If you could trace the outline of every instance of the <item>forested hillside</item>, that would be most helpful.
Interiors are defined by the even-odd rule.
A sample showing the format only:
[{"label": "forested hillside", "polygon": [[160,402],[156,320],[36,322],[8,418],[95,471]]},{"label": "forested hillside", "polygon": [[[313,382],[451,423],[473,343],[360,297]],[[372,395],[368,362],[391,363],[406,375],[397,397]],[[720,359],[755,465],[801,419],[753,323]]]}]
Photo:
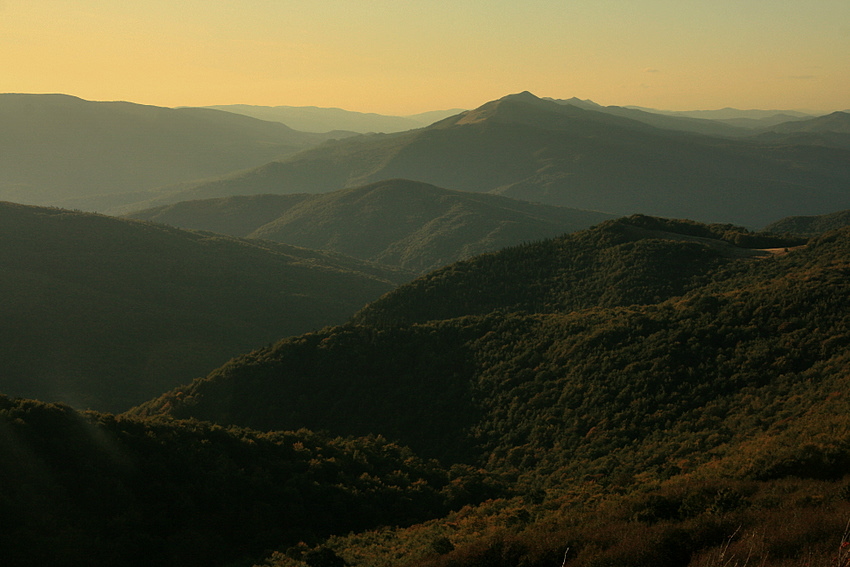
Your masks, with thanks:
[{"label": "forested hillside", "polygon": [[[552,565],[566,557],[571,565],[712,565],[711,561],[745,561],[748,554],[769,566],[808,557],[827,565],[842,544],[848,506],[845,475],[850,465],[850,423],[845,399],[850,323],[847,299],[850,268],[850,230],[832,232],[803,245],[728,227],[637,217],[611,223],[564,239],[529,245],[447,268],[399,289],[410,300],[378,312],[368,307],[356,322],[286,340],[233,361],[207,377],[133,410],[136,416],[164,414],[268,429],[299,424],[337,434],[380,432],[426,456],[472,464],[514,479],[518,498],[493,501],[413,528],[333,537],[324,544],[351,565]],[[524,276],[503,281],[523,300],[498,307],[488,293],[467,297],[460,282],[486,284],[501,260]],[[430,298],[429,291],[440,289],[438,276],[458,284],[457,312],[423,316],[414,298],[431,307],[450,299],[450,292]],[[633,278],[606,298],[592,292],[615,282],[601,278],[616,265]],[[276,565],[312,565],[304,549],[281,552],[270,559]],[[562,266],[553,273],[530,268],[560,261]],[[395,309],[404,314],[395,320],[384,316]],[[577,275],[570,280],[567,268],[574,263]],[[800,518],[822,517],[817,526]]]},{"label": "forested hillside", "polygon": [[[505,493],[505,488],[496,478],[468,467],[444,468],[382,438],[333,439],[307,431],[265,433],[196,422],[126,419],[106,414],[78,413],[66,406],[27,400],[13,400],[0,396],[0,550],[4,567],[153,565],[179,567],[252,564],[274,547],[316,544],[329,535],[385,525],[407,525],[445,514],[452,509]],[[306,554],[315,561],[336,557],[329,549]]]},{"label": "forested hillside", "polygon": [[762,249],[800,245],[805,239],[752,233],[734,225],[708,225],[636,215],[627,219],[606,222],[590,230],[506,249],[494,254],[483,255],[430,273],[372,303],[354,317],[355,322],[389,324],[408,323],[490,313],[495,310],[533,313],[566,312],[593,307],[608,307],[659,302],[706,281],[706,276],[731,259],[766,256],[771,253]]},{"label": "forested hillside", "polygon": [[250,241],[208,233],[189,232],[154,224],[62,210],[0,203],[0,317],[0,353],[3,359],[0,392],[50,401],[65,401],[79,408],[121,411],[177,385],[203,375],[236,355],[287,336],[345,321],[356,310],[412,276],[342,256],[268,242]]},{"label": "forested hillside", "polygon": [[184,202],[132,213],[128,217],[160,222],[184,228],[210,230],[240,236],[270,240],[315,249],[329,250],[362,259],[422,273],[478,254],[586,228],[611,217],[606,214],[524,202],[499,196],[446,190],[424,183],[395,179],[318,195],[258,195]]},{"label": "forested hillside", "polygon": [[765,227],[765,230],[776,233],[786,233],[809,237],[819,235],[831,230],[839,229],[850,225],[850,210],[847,210],[823,215],[813,216],[793,216],[782,219]]}]

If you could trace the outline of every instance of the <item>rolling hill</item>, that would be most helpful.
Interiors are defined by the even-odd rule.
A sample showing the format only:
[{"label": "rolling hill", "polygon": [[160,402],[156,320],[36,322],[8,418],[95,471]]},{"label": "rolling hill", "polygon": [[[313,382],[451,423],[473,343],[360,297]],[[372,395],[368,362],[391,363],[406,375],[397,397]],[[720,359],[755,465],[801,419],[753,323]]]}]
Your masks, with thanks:
[{"label": "rolling hill", "polygon": [[[545,367],[548,354],[582,341],[583,349],[602,339],[610,357],[622,331],[623,349],[629,344],[627,328],[643,316],[648,326],[634,337],[639,341],[683,317],[676,309],[660,311],[667,317],[650,324],[658,311],[639,305],[656,305],[698,287],[726,264],[752,268],[755,251],[733,245],[729,240],[756,236],[724,227],[707,228],[693,223],[661,222],[644,216],[612,222],[572,235],[517,247],[448,266],[409,283],[364,309],[350,325],[294,338],[233,361],[208,377],[134,410],[146,416],[163,411],[180,418],[191,417],[264,429],[305,427],[343,434],[382,433],[427,455],[477,460],[484,458],[474,447],[497,442],[485,440],[483,422],[494,418],[501,393],[480,382],[494,371],[513,395]],[[577,358],[556,372],[580,381],[584,379],[567,371],[568,366],[598,372],[593,365]],[[782,245],[791,243],[770,240],[756,244]],[[607,325],[613,325],[611,340],[605,339]],[[652,358],[667,344],[652,347]],[[623,356],[637,356],[630,346]],[[404,413],[390,411],[392,407],[405,407]],[[431,424],[426,431],[419,425],[426,421]],[[759,260],[766,267],[774,264],[768,260]],[[528,365],[540,369],[529,374]]]},{"label": "rolling hill", "polygon": [[362,259],[422,273],[482,253],[582,229],[608,219],[610,215],[518,201],[499,196],[446,190],[425,183],[402,180],[388,180],[357,188],[316,195],[260,195],[185,202],[163,206],[127,215],[131,218],[160,222],[183,228],[210,230],[243,237],[263,239],[316,249],[329,250]]},{"label": "rolling hill", "polygon": [[795,132],[834,132],[850,134],[850,113],[846,112],[834,112],[823,116],[802,120],[790,121],[770,127],[771,131],[782,133]]},{"label": "rolling hill", "polygon": [[0,203],[0,284],[2,324],[0,348],[4,362],[0,379],[0,393],[70,403],[76,407],[120,411],[214,368],[231,357],[279,338],[344,321],[355,311],[411,276],[341,256],[268,242],[242,240],[211,233],[189,232],[157,225],[59,209]]},{"label": "rolling hill", "polygon": [[342,137],[342,133],[323,135],[298,132],[280,124],[208,109],[174,109],[119,102],[93,102],[66,95],[0,94],[0,199],[30,204],[74,207],[99,210],[151,197],[144,193],[166,185],[221,175],[233,171],[255,167],[318,144],[330,137]]},{"label": "rolling hill", "polygon": [[[169,567],[197,567],[251,565],[275,547],[314,544],[334,533],[374,528],[387,523],[406,525],[440,516],[455,508],[501,494],[503,487],[475,469],[445,469],[379,437],[334,440],[308,431],[265,433],[192,422],[125,419],[106,414],[76,412],[66,406],[29,400],[12,400],[0,394],[0,511],[3,515],[0,541],[4,565],[17,567],[93,565],[111,567],[121,565],[157,565]],[[316,552],[305,554],[312,561],[328,560],[333,554]]]},{"label": "rolling hill", "polygon": [[326,144],[253,170],[165,193],[147,206],[205,198],[264,193],[322,193],[392,178],[406,178],[456,190],[499,194],[518,199],[621,215],[637,213],[710,222],[730,222],[754,228],[793,214],[820,214],[850,205],[850,150],[819,145],[793,145],[714,137],[658,128],[620,116],[539,99],[529,93],[508,96],[412,132],[357,137]]},{"label": "rolling hill", "polygon": [[[755,559],[772,567],[815,558],[824,565],[844,546],[850,446],[846,389],[850,319],[846,300],[850,231],[842,228],[811,240],[804,246],[722,225],[711,226],[639,216],[606,223],[590,230],[457,263],[410,283],[367,308],[352,323],[288,339],[235,360],[206,377],[132,410],[131,415],[189,417],[267,429],[307,426],[346,436],[378,432],[446,462],[466,462],[511,479],[517,493],[413,527],[334,536],[317,547],[279,550],[266,561],[280,567],[312,565],[306,553],[326,549],[350,565],[545,566],[568,560],[568,565],[691,566]],[[432,310],[449,301],[447,313]]]},{"label": "rolling hill", "polygon": [[755,139],[773,144],[822,146],[846,150],[850,150],[850,113],[844,112],[835,112],[830,114],[810,119],[803,119],[786,122],[763,129]]},{"label": "rolling hill", "polygon": [[119,416],[76,412],[65,406],[0,396],[0,452],[13,458],[0,459],[0,542],[6,559],[17,565],[132,564],[301,567],[552,567],[647,567],[843,565],[849,556],[846,527],[850,506],[850,404],[846,395],[850,317],[846,300],[850,231],[841,229],[801,242],[728,226],[636,216],[603,223],[588,230],[470,259],[429,274],[370,305],[348,324],[291,337],[233,360],[210,374]]},{"label": "rolling hill", "polygon": [[823,215],[813,216],[793,216],[782,219],[767,226],[764,230],[775,233],[786,233],[808,237],[819,235],[826,232],[842,228],[850,225],[850,210],[847,210]]}]

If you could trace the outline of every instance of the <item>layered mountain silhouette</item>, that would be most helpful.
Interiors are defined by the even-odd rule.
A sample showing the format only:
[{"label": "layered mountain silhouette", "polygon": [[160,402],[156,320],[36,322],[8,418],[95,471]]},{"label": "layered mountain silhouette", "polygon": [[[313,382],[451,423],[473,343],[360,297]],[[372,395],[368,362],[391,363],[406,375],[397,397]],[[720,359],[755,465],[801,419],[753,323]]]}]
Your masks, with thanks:
[{"label": "layered mountain silhouette", "polygon": [[322,193],[391,178],[405,178],[457,190],[492,193],[530,201],[618,214],[640,213],[758,227],[792,214],[819,214],[850,206],[850,152],[840,148],[721,138],[658,128],[622,116],[539,99],[528,92],[497,100],[418,130],[397,134],[362,136],[326,144],[244,173],[168,193],[148,205],[203,198],[264,193]]},{"label": "layered mountain silhouette", "polygon": [[38,205],[69,206],[100,210],[149,197],[131,194],[181,182],[216,176],[237,170],[254,167],[320,143],[330,137],[341,137],[344,133],[314,134],[295,131],[281,124],[208,109],[173,109],[120,102],[93,102],[65,95],[1,94],[0,103],[0,199]]},{"label": "layered mountain silhouette", "polygon": [[216,231],[242,237],[265,239],[315,249],[329,250],[350,256],[419,272],[425,272],[478,254],[586,228],[609,218],[606,214],[524,202],[499,196],[447,190],[423,183],[404,180],[387,180],[352,189],[345,189],[325,194],[259,195],[184,202],[141,211],[127,216],[185,228]]},{"label": "layered mountain silhouette", "polygon": [[[271,565],[276,567],[386,565],[417,567],[650,565],[662,567],[756,563],[771,567],[799,563],[834,564],[845,556],[850,430],[847,281],[850,235],[846,227],[806,240],[749,231],[732,225],[711,225],[639,215],[602,223],[588,230],[472,258],[425,275],[370,304],[348,323],[287,338],[234,359],[207,375],[119,416],[75,411],[63,405],[0,397],[0,471],[3,556],[16,565],[79,564]],[[282,249],[273,245],[47,209],[39,213],[70,224],[80,217],[222,247]],[[146,265],[143,244],[115,237],[106,240]],[[152,254],[188,261],[154,246]],[[23,249],[24,238],[2,237]]]},{"label": "layered mountain silhouette", "polygon": [[850,113],[844,112],[837,112],[827,115],[809,119],[788,122],[765,128],[755,139],[773,144],[822,146],[846,150],[850,150]]},{"label": "layered mountain silhouette", "polygon": [[250,241],[209,233],[189,232],[152,224],[50,208],[0,203],[0,292],[3,296],[0,350],[3,360],[0,389],[4,394],[71,403],[76,407],[116,411],[125,409],[193,377],[203,375],[235,355],[287,336],[345,321],[355,311],[411,276],[331,253],[322,253],[271,242]]},{"label": "layered mountain silhouette", "polygon": [[283,123],[296,130],[307,132],[351,131],[361,133],[377,132],[386,133],[399,132],[424,127],[449,116],[460,113],[463,109],[455,109],[440,111],[433,111],[407,116],[395,116],[349,111],[337,108],[325,108],[309,106],[296,107],[292,106],[220,105],[206,107],[253,117],[258,119]]},{"label": "layered mountain silhouette", "polygon": [[[846,566],[850,560],[850,397],[847,392],[850,373],[850,229],[846,222],[848,167],[843,115],[803,118],[748,139],[693,133],[704,122],[657,122],[583,100],[547,101],[522,92],[414,131],[329,142],[257,169],[169,189],[107,195],[121,206],[156,199],[207,198],[144,212],[158,223],[9,203],[0,206],[0,556],[9,565],[136,565],[314,567],[575,567]],[[533,199],[554,202],[595,200],[591,210],[696,211],[713,224],[638,214],[606,221],[603,214],[527,202]],[[422,274],[274,241],[288,238],[421,270],[469,253],[508,245]],[[21,137],[52,169],[68,143],[90,140],[76,124],[46,147]],[[754,134],[782,117],[731,112],[723,119]],[[116,103],[123,112],[144,114],[159,126],[185,114],[147,115],[150,108]],[[586,223],[592,228],[535,240],[564,225]],[[90,132],[94,147],[109,155],[101,132]],[[760,233],[727,222],[759,226],[782,217]],[[208,230],[185,230],[164,225],[186,222]]]},{"label": "layered mountain silhouette", "polygon": [[582,100],[574,97],[569,99],[547,99],[562,105],[568,105],[623,117],[664,129],[704,134],[713,136],[736,137],[750,135],[751,133],[748,129],[721,121],[708,118],[693,117],[681,114],[670,114],[655,110],[634,107],[604,106],[595,103],[589,100]]}]

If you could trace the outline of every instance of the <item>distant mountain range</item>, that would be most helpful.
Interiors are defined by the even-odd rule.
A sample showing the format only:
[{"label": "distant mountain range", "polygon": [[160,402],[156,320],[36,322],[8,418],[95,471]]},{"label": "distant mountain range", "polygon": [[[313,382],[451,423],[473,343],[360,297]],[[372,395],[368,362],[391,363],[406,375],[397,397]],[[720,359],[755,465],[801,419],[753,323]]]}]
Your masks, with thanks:
[{"label": "distant mountain range", "polygon": [[611,218],[607,214],[525,202],[499,196],[447,190],[423,183],[404,180],[386,180],[361,187],[320,194],[268,195],[238,196],[196,201],[186,201],[133,213],[128,217],[163,223],[183,228],[215,231],[242,237],[265,239],[315,249],[329,250],[358,258],[422,273],[478,254],[579,230]]},{"label": "distant mountain range", "polygon": [[[850,143],[846,112],[819,117],[729,110],[717,113],[664,113],[624,107],[603,107],[585,99],[544,100],[523,92],[423,125],[455,111],[441,111],[405,118],[420,121],[418,128],[397,133],[356,135],[342,131],[320,134],[295,131],[282,124],[212,109],[169,109],[125,103],[91,102],[63,95],[0,95],[0,199],[120,214],[179,201],[257,194],[324,193],[389,179],[405,178],[455,190],[499,194],[523,200],[619,215],[641,213],[759,227],[786,216],[822,214],[850,207],[847,190]],[[319,108],[329,120],[364,119],[356,113]],[[735,124],[694,116],[734,116],[723,120],[755,120],[757,124]]]},{"label": "distant mountain range", "polygon": [[0,203],[0,319],[0,356],[4,359],[0,376],[0,393],[52,401],[64,401],[80,408],[120,411],[214,368],[235,355],[286,336],[342,322],[364,305],[413,275],[378,267],[343,256],[268,242],[242,240],[210,233],[189,232],[154,224],[57,209]]},{"label": "distant mountain range", "polygon": [[236,170],[254,167],[287,156],[331,138],[349,135],[341,132],[322,134],[298,132],[284,125],[208,109],[174,109],[119,102],[93,102],[66,95],[0,94],[0,199],[29,204],[101,209],[145,198],[133,194],[176,183],[221,175]]},{"label": "distant mountain range", "polygon": [[248,116],[267,121],[280,122],[298,131],[322,133],[341,130],[362,133],[392,133],[424,127],[444,118],[463,112],[463,108],[438,111],[432,111],[406,116],[396,116],[356,112],[335,108],[280,106],[275,107],[237,104],[205,107]]},{"label": "distant mountain range", "polygon": [[641,213],[758,227],[793,214],[820,214],[850,207],[850,150],[823,144],[808,145],[710,136],[656,127],[624,116],[539,99],[528,92],[500,99],[418,130],[395,134],[360,136],[326,144],[246,172],[165,192],[145,204],[152,206],[185,200],[266,193],[322,193],[392,178],[406,178],[457,190],[498,194],[529,201],[616,214]]}]

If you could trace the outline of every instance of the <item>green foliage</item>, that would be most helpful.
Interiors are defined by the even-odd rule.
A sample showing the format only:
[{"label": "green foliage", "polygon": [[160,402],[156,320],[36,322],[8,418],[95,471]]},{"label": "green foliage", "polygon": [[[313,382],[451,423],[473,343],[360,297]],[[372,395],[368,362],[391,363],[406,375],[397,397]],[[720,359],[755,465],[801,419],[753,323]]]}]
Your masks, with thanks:
[{"label": "green foliage", "polygon": [[[598,478],[613,486],[628,484],[640,473],[662,478],[698,467],[725,444],[764,432],[769,424],[806,411],[796,396],[814,396],[813,381],[825,389],[822,376],[827,368],[837,367],[849,340],[846,302],[847,233],[834,234],[786,256],[728,261],[693,242],[623,239],[623,231],[636,225],[615,223],[570,238],[576,258],[580,237],[653,253],[631,257],[630,278],[622,293],[672,294],[657,269],[659,254],[688,249],[668,265],[685,273],[689,292],[656,304],[600,308],[587,305],[529,314],[515,312],[384,327],[352,324],[292,339],[238,359],[211,376],[135,410],[144,415],[163,413],[269,429],[303,425],[350,435],[378,431],[431,456],[487,464],[488,468],[519,474],[523,482],[552,484],[573,478]],[[805,466],[835,476],[845,461],[842,445],[799,455],[800,464],[763,464],[763,474],[802,474]],[[517,271],[525,286],[506,287],[506,297],[541,290],[550,293],[559,277],[538,281]],[[493,264],[505,257],[534,259],[544,245],[529,245],[521,255],[512,250],[487,258]],[[578,278],[589,296],[576,295],[591,304],[598,287]],[[474,270],[480,264],[470,263],[469,274],[486,277],[506,270]],[[477,278],[467,277],[468,288],[489,289]],[[401,290],[416,299],[417,281]],[[597,245],[586,247],[602,257],[608,252]],[[761,400],[770,398],[790,401],[764,406]],[[450,300],[452,289],[464,292],[462,286],[445,285]],[[611,271],[587,271],[589,278]],[[727,235],[728,227],[711,229]],[[424,432],[417,424],[433,424]],[[615,303],[631,303],[615,296]]]},{"label": "green foliage", "polygon": [[[70,557],[93,552],[78,541],[124,541],[113,536],[129,526],[128,547],[100,546],[109,557],[124,557],[143,546],[159,556],[141,554],[147,562],[178,562],[202,541],[216,544],[200,557],[218,565],[244,558],[278,567],[322,565],[454,567],[491,566],[703,566],[756,564],[783,567],[805,561],[825,567],[841,560],[850,510],[850,398],[845,393],[850,367],[850,230],[833,231],[795,248],[796,243],[726,225],[705,225],[636,216],[562,238],[517,247],[455,265],[414,281],[362,311],[353,322],[285,339],[235,359],[208,375],[117,417],[92,414],[84,418],[65,408],[4,399],[6,453],[15,456],[1,471],[10,486],[23,487],[0,500],[10,511],[0,518],[28,518],[12,532],[19,557],[29,557],[24,549],[59,549]],[[81,422],[110,442],[86,449]],[[781,251],[775,254],[739,247],[744,240]],[[102,493],[98,509],[67,520]],[[65,470],[77,492],[56,481]],[[44,544],[44,533],[61,533],[52,546]],[[43,434],[28,437],[27,430],[40,422]],[[104,456],[93,447],[120,447]],[[103,528],[100,518],[118,519]]]},{"label": "green foliage", "polygon": [[[850,268],[850,230],[832,232],[794,249],[795,241],[750,233],[734,227],[635,217],[555,240],[523,246],[455,265],[408,284],[363,311],[353,323],[285,341],[249,355],[178,392],[171,392],[137,410],[273,428],[309,418],[311,427],[346,433],[351,424],[383,433],[426,454],[466,462],[515,480],[516,499],[489,503],[406,529],[333,537],[322,543],[350,565],[389,566],[558,565],[567,553],[568,565],[708,565],[722,555],[744,562],[748,547],[766,566],[807,557],[828,563],[850,513],[844,497],[850,457],[850,409],[843,394],[849,369],[850,315],[846,301]],[[427,433],[404,427],[404,417],[380,402],[401,400],[406,414],[429,420]],[[268,556],[271,565],[302,565],[309,546],[298,553]],[[788,253],[757,255],[734,244],[745,240]],[[824,516],[823,525],[797,526],[795,517]],[[317,410],[323,403],[334,410],[323,416]]]},{"label": "green foliage", "polygon": [[818,236],[829,231],[839,229],[850,225],[850,209],[829,214],[814,216],[794,216],[783,219],[768,225],[764,230],[776,233],[789,233],[809,237]]},{"label": "green foliage", "polygon": [[[446,513],[451,509],[474,501],[452,487],[466,481],[465,470],[447,470],[379,437],[332,439],[308,431],[264,433],[194,421],[136,420],[95,413],[79,414],[66,406],[0,397],[0,509],[0,537],[5,565],[37,565],[224,565],[237,560],[258,559],[267,548],[304,541],[314,543],[329,535],[384,525],[406,525]],[[312,551],[308,556],[309,565],[334,565],[331,554]],[[494,480],[490,490],[501,490]]]},{"label": "green foliage", "polygon": [[475,422],[477,414],[471,395],[470,381],[474,370],[474,360],[463,344],[484,331],[479,322],[460,324],[381,329],[373,327],[345,326],[294,337],[233,360],[206,378],[136,408],[130,413],[145,416],[166,412],[174,415],[210,419],[223,423],[238,423],[261,430],[306,427],[317,430],[329,430],[342,435],[361,435],[378,432],[392,439],[403,439],[405,444],[434,457],[468,460],[473,441],[461,433]]},{"label": "green foliage", "polygon": [[656,303],[683,293],[729,259],[755,253],[740,242],[757,244],[761,247],[775,247],[801,244],[799,239],[785,239],[755,234],[731,225],[704,225],[687,221],[673,221],[638,215],[604,223],[590,230],[514,247],[454,264],[426,275],[394,291],[368,306],[355,316],[354,321],[373,324],[401,324],[471,315],[483,315],[496,310],[536,313],[569,312],[594,306],[607,307]]}]

